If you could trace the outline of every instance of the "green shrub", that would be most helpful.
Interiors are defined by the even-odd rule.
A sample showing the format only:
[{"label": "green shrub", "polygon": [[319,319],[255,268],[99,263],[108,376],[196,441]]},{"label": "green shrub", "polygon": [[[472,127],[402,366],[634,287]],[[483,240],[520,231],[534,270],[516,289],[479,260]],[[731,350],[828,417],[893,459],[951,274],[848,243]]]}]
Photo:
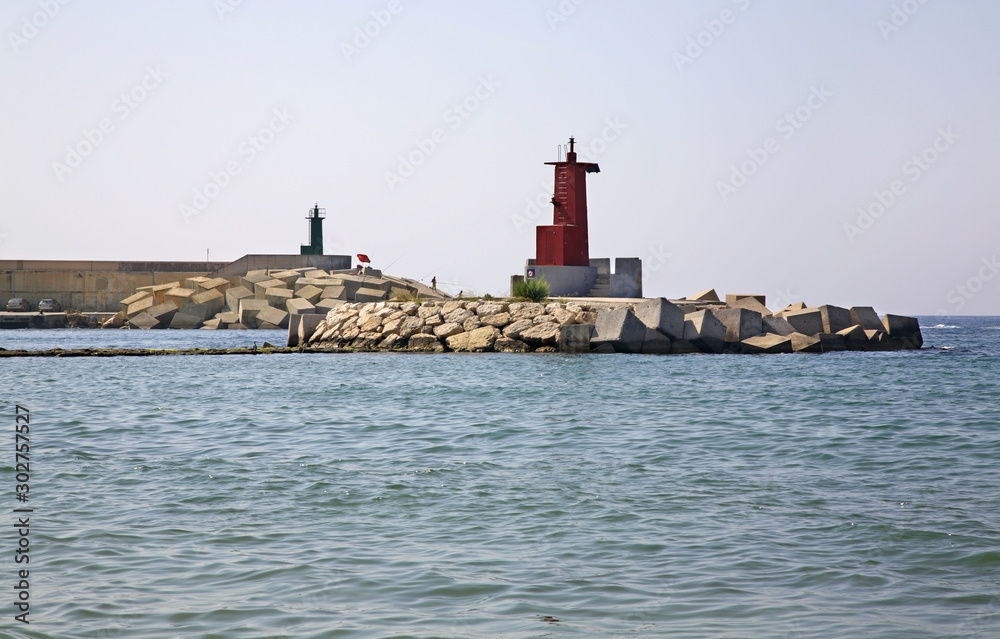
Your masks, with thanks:
[{"label": "green shrub", "polygon": [[528,279],[517,282],[514,286],[512,291],[513,297],[524,299],[534,302],[540,302],[546,300],[549,296],[550,288],[544,277],[533,279]]}]

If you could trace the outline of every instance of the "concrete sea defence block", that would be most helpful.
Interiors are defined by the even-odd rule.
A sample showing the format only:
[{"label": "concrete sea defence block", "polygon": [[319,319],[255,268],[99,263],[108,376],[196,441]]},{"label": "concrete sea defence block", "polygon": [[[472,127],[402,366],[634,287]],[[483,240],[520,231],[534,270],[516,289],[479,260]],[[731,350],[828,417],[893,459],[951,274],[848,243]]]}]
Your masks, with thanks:
[{"label": "concrete sea defence block", "polygon": [[902,340],[903,348],[918,349],[922,347],[923,342],[918,320],[912,317],[887,314],[882,318],[882,324],[889,336],[894,339]]},{"label": "concrete sea defence block", "polygon": [[321,294],[320,299],[330,299],[347,300],[346,289],[343,285],[337,285],[335,286],[326,286]]},{"label": "concrete sea defence block", "polygon": [[295,315],[296,314],[316,314],[318,312],[315,306],[306,300],[301,298],[292,298],[287,301],[285,307],[288,313]]},{"label": "concrete sea defence block", "polygon": [[879,317],[872,307],[852,307],[850,310],[851,320],[852,324],[859,325],[866,330],[884,330],[884,327]]},{"label": "concrete sea defence block", "polygon": [[796,332],[789,336],[792,342],[793,351],[797,352],[818,353],[822,353],[822,343],[820,338],[816,336],[811,336]]},{"label": "concrete sea defence block", "polygon": [[214,319],[220,319],[224,324],[237,323],[239,322],[239,315],[238,313],[226,310],[220,313],[216,314]]},{"label": "concrete sea defence block", "polygon": [[293,290],[286,288],[268,288],[265,294],[265,301],[271,306],[278,309],[283,309],[286,307],[287,301],[294,297]]},{"label": "concrete sea defence block", "polygon": [[591,349],[590,339],[594,326],[592,325],[576,324],[568,324],[560,326],[557,342],[560,352],[571,353],[588,353]]},{"label": "concrete sea defence block", "polygon": [[239,286],[228,289],[225,293],[226,304],[230,311],[239,313],[239,304],[240,300],[248,298],[253,298],[253,291],[243,286]]},{"label": "concrete sea defence block", "polygon": [[635,315],[645,326],[659,331],[663,334],[672,338],[683,338],[685,317],[682,310],[664,298],[660,297],[637,304],[635,308]]},{"label": "concrete sea defence block", "polygon": [[227,278],[215,277],[217,278],[212,278],[198,284],[199,293],[209,290],[218,290],[220,293],[225,294],[226,290],[232,286]]},{"label": "concrete sea defence block", "polygon": [[788,336],[797,331],[793,327],[785,318],[770,316],[762,316],[762,327],[765,333],[770,333],[782,336]]},{"label": "concrete sea defence block", "polygon": [[165,328],[169,326],[174,315],[178,310],[177,306],[172,301],[168,301],[145,310],[149,315],[158,321],[158,326],[155,328]]},{"label": "concrete sea defence block", "polygon": [[203,321],[213,317],[225,307],[223,294],[217,290],[214,289],[191,296],[182,306],[180,310],[186,314],[198,316]]},{"label": "concrete sea defence block", "polygon": [[642,349],[642,344],[645,338],[646,325],[636,317],[632,311],[626,308],[606,309],[599,311],[595,327],[595,333],[591,339],[592,347],[598,347],[608,343],[616,352],[635,353],[640,353]]},{"label": "concrete sea defence block", "polygon": [[298,340],[300,344],[305,344],[313,337],[324,318],[322,315],[314,314],[304,314],[306,315],[289,316],[290,326],[292,320],[296,318]]},{"label": "concrete sea defence block", "polygon": [[704,352],[709,353],[721,353],[725,346],[726,326],[707,309],[685,315],[685,331],[683,339],[693,344]]},{"label": "concrete sea defence block", "polygon": [[357,302],[368,302],[381,301],[387,299],[388,292],[380,289],[377,289],[364,287],[357,290],[354,297]]},{"label": "concrete sea defence block", "polygon": [[258,312],[257,318],[258,326],[261,327],[265,323],[270,324],[276,327],[281,328],[287,327],[288,318],[289,314],[285,311],[269,306]]},{"label": "concrete sea defence block", "polygon": [[710,289],[685,298],[686,300],[691,301],[719,302],[720,300],[718,295],[714,289]]},{"label": "concrete sea defence block", "polygon": [[816,336],[820,339],[822,352],[825,353],[829,352],[846,351],[847,349],[847,343],[844,336],[834,333],[828,333],[824,332]]},{"label": "concrete sea defence block", "polygon": [[768,317],[772,316],[772,312],[758,300],[764,296],[745,296],[740,299],[735,301],[730,305],[727,301],[727,306],[731,308],[741,308],[759,313],[763,317]]},{"label": "concrete sea defence block", "polygon": [[254,284],[253,290],[255,299],[262,300],[266,299],[266,293],[269,288],[289,288],[282,280],[272,279],[268,279]]},{"label": "concrete sea defence block", "polygon": [[340,308],[346,303],[342,300],[336,299],[325,298],[320,300],[314,305],[319,313],[325,314],[331,310]]},{"label": "concrete sea defence block", "polygon": [[327,271],[320,269],[311,269],[303,272],[303,277],[313,279],[326,278],[330,275]]},{"label": "concrete sea defence block", "polygon": [[200,290],[199,287],[200,284],[209,280],[210,278],[199,276],[198,277],[186,278],[183,282],[183,287],[192,289],[196,290]]},{"label": "concrete sea defence block", "polygon": [[756,337],[763,333],[762,317],[760,313],[741,308],[714,309],[712,313],[726,326],[725,342],[733,344],[738,344],[749,338]]},{"label": "concrete sea defence block", "polygon": [[155,300],[151,293],[146,296],[127,305],[124,309],[127,318],[131,319],[137,315],[153,307]]},{"label": "concrete sea defence block", "polygon": [[266,270],[256,270],[249,272],[240,278],[240,285],[251,291],[254,291],[254,284],[272,279],[267,274]]},{"label": "concrete sea defence block", "polygon": [[203,321],[200,317],[184,313],[183,311],[175,313],[169,326],[170,329],[196,329],[200,327]]},{"label": "concrete sea defence block", "polygon": [[823,332],[828,333],[836,333],[853,325],[850,312],[848,309],[831,305],[824,305],[819,307],[823,324]]},{"label": "concrete sea defence block", "polygon": [[672,341],[670,337],[655,329],[647,326],[641,351],[642,354],[672,354]]},{"label": "concrete sea defence block", "polygon": [[[159,325],[159,321],[144,311],[141,311],[129,319],[129,323],[132,327],[147,330],[155,328]],[[152,301],[152,296],[150,296],[150,300]]]},{"label": "concrete sea defence block", "polygon": [[179,309],[194,295],[198,292],[196,290],[179,287],[175,287],[166,292],[164,296],[164,302],[171,302]]},{"label": "concrete sea defence block", "polygon": [[270,273],[270,279],[282,281],[287,288],[292,288],[297,280],[302,277],[302,273],[297,270],[283,270]]},{"label": "concrete sea defence block", "polygon": [[819,309],[811,308],[785,312],[783,317],[790,325],[794,327],[795,331],[810,336],[815,336],[824,331],[823,326],[822,314]]},{"label": "concrete sea defence block", "polygon": [[270,308],[266,301],[247,298],[240,301],[239,312],[239,322],[249,328],[257,328],[257,314],[266,308]]},{"label": "concrete sea defence block", "polygon": [[225,324],[221,320],[217,318],[213,318],[204,322],[201,328],[203,330],[207,329],[212,330],[225,329]]},{"label": "concrete sea defence block", "polygon": [[725,299],[726,305],[731,307],[741,300],[750,299],[754,299],[762,306],[766,305],[766,295],[744,294],[726,294]]},{"label": "concrete sea defence block", "polygon": [[742,352],[746,354],[766,354],[793,353],[793,348],[792,339],[788,337],[775,334],[766,334],[755,337],[752,337],[742,341]]},{"label": "concrete sea defence block", "polygon": [[671,354],[700,354],[704,351],[689,341],[684,339],[672,340],[672,345]]},{"label": "concrete sea defence block", "polygon": [[315,305],[322,297],[323,289],[310,284],[301,288],[293,294],[295,297],[299,297],[305,299]]},{"label": "concrete sea defence block", "polygon": [[843,336],[848,350],[868,350],[869,340],[864,328],[859,325],[855,325],[837,332],[837,334]]}]

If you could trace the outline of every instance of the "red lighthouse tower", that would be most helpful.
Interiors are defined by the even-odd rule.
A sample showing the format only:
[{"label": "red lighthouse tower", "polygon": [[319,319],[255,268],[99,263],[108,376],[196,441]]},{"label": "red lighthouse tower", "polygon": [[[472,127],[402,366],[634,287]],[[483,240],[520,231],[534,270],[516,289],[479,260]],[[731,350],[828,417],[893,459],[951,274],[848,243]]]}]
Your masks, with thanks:
[{"label": "red lighthouse tower", "polygon": [[554,206],[553,225],[536,227],[536,266],[590,266],[587,215],[586,174],[601,172],[597,163],[578,163],[575,149],[575,139],[571,137],[569,141],[569,150],[564,161],[544,163],[555,167],[555,181],[554,194],[551,201]]}]

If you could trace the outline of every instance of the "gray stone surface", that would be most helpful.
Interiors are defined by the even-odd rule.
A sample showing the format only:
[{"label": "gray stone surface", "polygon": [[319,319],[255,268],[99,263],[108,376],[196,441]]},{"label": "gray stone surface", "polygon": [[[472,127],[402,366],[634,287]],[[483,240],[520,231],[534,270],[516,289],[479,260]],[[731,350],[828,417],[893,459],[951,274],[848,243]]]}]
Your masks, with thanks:
[{"label": "gray stone surface", "polygon": [[795,352],[817,353],[822,353],[822,343],[819,337],[796,332],[789,336],[792,342],[792,347]]},{"label": "gray stone surface", "polygon": [[252,290],[242,286],[228,289],[225,294],[226,304],[230,311],[239,313],[239,303],[241,299],[253,298],[253,294]]},{"label": "gray stone surface", "polygon": [[535,324],[530,328],[522,332],[520,338],[523,341],[536,348],[546,345],[556,345],[560,334],[561,327],[557,324],[553,322],[542,322],[544,323]]},{"label": "gray stone surface", "polygon": [[740,308],[715,309],[711,312],[726,326],[725,342],[734,344],[740,343],[747,339],[763,334],[762,317],[758,312]]},{"label": "gray stone surface", "polygon": [[837,334],[843,336],[845,339],[848,350],[867,350],[869,341],[864,328],[859,325],[854,325],[837,332]]},{"label": "gray stone surface", "polygon": [[258,325],[265,323],[273,325],[279,328],[283,328],[287,327],[289,314],[285,311],[269,306],[258,313],[257,317]]},{"label": "gray stone surface", "polygon": [[494,344],[494,349],[496,352],[511,353],[518,353],[531,352],[532,348],[527,344],[519,340],[503,337],[499,337]]},{"label": "gray stone surface", "polygon": [[887,314],[883,317],[882,323],[884,328],[891,338],[902,340],[904,348],[909,348],[918,349],[922,347],[923,342],[918,320],[912,317]]},{"label": "gray stone surface", "polygon": [[654,329],[671,338],[683,338],[685,317],[682,310],[664,298],[660,297],[637,304],[635,308],[635,315],[646,327]]},{"label": "gray stone surface", "polygon": [[770,333],[782,336],[788,336],[797,331],[786,319],[780,317],[766,316],[762,316],[762,327],[765,333]]},{"label": "gray stone surface", "polygon": [[325,287],[321,295],[321,299],[330,299],[347,300],[346,289],[343,285],[332,285]]},{"label": "gray stone surface", "polygon": [[459,352],[488,352],[493,350],[494,343],[501,335],[498,329],[491,326],[485,326],[470,332],[466,332],[447,338],[446,342],[449,349]]},{"label": "gray stone surface", "polygon": [[559,351],[569,353],[585,353],[590,352],[591,348],[590,340],[594,326],[581,324],[567,324],[561,326],[559,330],[558,343]]},{"label": "gray stone surface", "polygon": [[884,327],[878,315],[872,307],[851,307],[850,312],[852,325],[853,324],[862,326],[865,330],[884,330]]},{"label": "gray stone surface", "polygon": [[197,291],[180,287],[176,287],[164,293],[164,301],[173,303],[177,309],[181,308],[185,302],[198,292]]},{"label": "gray stone surface", "polygon": [[256,318],[260,311],[266,308],[270,308],[265,300],[259,300],[248,298],[240,300],[239,318],[239,322],[249,328],[257,328],[257,323]]},{"label": "gray stone surface", "polygon": [[196,329],[200,327],[204,320],[199,316],[187,314],[181,311],[174,314],[169,325],[169,329]]},{"label": "gray stone surface", "polygon": [[292,320],[295,319],[295,324],[299,343],[304,344],[308,342],[316,332],[317,329],[324,320],[323,316],[316,314],[303,314],[305,315],[291,316],[289,318],[290,323],[289,325],[291,330]]},{"label": "gray stone surface", "polygon": [[178,310],[177,306],[171,301],[167,301],[163,303],[149,308],[146,313],[158,321],[158,326],[155,328],[166,328],[170,323],[174,315]]},{"label": "gray stone surface", "polygon": [[599,347],[603,344],[610,344],[616,352],[635,353],[640,353],[645,336],[646,326],[635,315],[630,309],[608,309],[599,311],[595,328],[595,333],[590,340],[594,348]]},{"label": "gray stone surface", "polygon": [[310,284],[301,288],[294,293],[294,297],[300,297],[315,305],[322,297],[324,290],[321,288]]},{"label": "gray stone surface", "polygon": [[792,338],[775,334],[767,334],[747,339],[742,341],[742,352],[746,354],[768,354],[789,353],[793,352]]},{"label": "gray stone surface", "polygon": [[225,308],[225,299],[223,294],[216,289],[212,289],[192,296],[183,305],[180,310],[183,313],[196,316],[204,321],[213,317]]},{"label": "gray stone surface", "polygon": [[700,354],[704,351],[689,341],[684,339],[672,340],[672,347],[671,354]]},{"label": "gray stone surface", "polygon": [[271,288],[289,288],[283,281],[275,279],[268,279],[254,284],[254,298],[260,300],[266,299],[267,290]]},{"label": "gray stone surface", "polygon": [[315,306],[306,300],[301,298],[291,298],[286,303],[286,310],[291,314],[313,314],[318,312]]},{"label": "gray stone surface", "polygon": [[848,309],[831,305],[824,305],[819,307],[822,319],[824,333],[836,333],[853,325],[851,318],[851,314]]},{"label": "gray stone surface", "polygon": [[366,286],[357,290],[353,298],[358,302],[366,302],[381,301],[386,299],[388,295],[388,292],[380,289],[370,288]]},{"label": "gray stone surface", "polygon": [[647,326],[641,351],[642,354],[672,354],[672,339],[658,330]]},{"label": "gray stone surface", "polygon": [[817,309],[813,308],[806,308],[806,309],[790,311],[784,313],[783,317],[790,325],[794,327],[795,331],[805,335],[812,336],[817,335],[823,331],[823,324],[821,312]]},{"label": "gray stone surface", "polygon": [[847,351],[847,342],[843,335],[823,332],[817,335],[821,342],[822,353],[841,351]]},{"label": "gray stone surface", "polygon": [[[132,327],[146,330],[155,328],[159,325],[159,321],[144,311],[141,311],[129,319],[129,323]],[[152,296],[150,296],[150,301],[152,301]]]},{"label": "gray stone surface", "polygon": [[271,306],[277,309],[285,309],[288,300],[292,299],[294,295],[292,290],[287,288],[282,288],[275,287],[267,289],[264,300]]},{"label": "gray stone surface", "polygon": [[421,333],[411,336],[407,344],[407,348],[412,351],[431,352],[441,353],[445,350],[444,346],[435,336]]},{"label": "gray stone surface", "polygon": [[721,353],[725,346],[726,326],[708,310],[700,310],[685,316],[685,331],[683,339],[693,344],[704,352],[709,353]]}]

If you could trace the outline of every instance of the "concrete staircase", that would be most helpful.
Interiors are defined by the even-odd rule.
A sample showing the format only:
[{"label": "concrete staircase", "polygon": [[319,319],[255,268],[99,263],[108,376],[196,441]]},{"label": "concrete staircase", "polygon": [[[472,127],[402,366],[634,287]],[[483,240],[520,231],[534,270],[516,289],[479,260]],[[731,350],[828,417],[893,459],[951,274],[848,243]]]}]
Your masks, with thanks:
[{"label": "concrete staircase", "polygon": [[598,274],[594,285],[587,295],[590,297],[606,298],[611,296],[610,274]]}]

